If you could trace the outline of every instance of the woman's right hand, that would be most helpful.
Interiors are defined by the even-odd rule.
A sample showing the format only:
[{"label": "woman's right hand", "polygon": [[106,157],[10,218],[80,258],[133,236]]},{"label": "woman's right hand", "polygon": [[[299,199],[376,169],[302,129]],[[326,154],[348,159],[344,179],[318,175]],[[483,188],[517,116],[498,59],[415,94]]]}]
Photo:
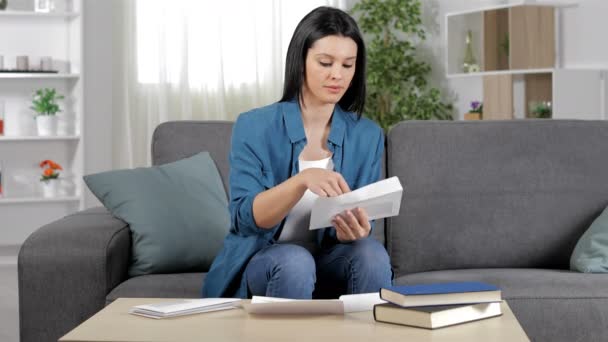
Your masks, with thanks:
[{"label": "woman's right hand", "polygon": [[312,192],[321,197],[334,197],[351,191],[347,183],[340,173],[320,168],[309,168],[297,174],[301,177],[303,184]]}]

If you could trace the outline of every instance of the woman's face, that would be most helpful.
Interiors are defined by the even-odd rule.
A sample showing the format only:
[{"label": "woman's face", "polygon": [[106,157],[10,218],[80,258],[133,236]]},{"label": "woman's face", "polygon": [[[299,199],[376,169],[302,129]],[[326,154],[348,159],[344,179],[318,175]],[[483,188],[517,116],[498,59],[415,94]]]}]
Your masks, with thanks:
[{"label": "woman's face", "polygon": [[355,73],[357,50],[357,45],[351,38],[334,35],[330,35],[315,41],[308,51],[306,59],[306,68],[303,95],[305,103],[324,104],[337,104],[350,85]]}]

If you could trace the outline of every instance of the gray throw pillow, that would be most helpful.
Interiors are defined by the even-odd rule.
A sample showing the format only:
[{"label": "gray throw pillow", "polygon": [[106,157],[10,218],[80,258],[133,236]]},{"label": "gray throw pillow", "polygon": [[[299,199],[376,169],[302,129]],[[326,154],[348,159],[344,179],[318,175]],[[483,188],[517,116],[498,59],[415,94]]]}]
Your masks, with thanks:
[{"label": "gray throw pillow", "polygon": [[592,224],[584,234],[579,239],[571,256],[570,263],[570,270],[588,273],[608,273],[608,207],[602,213]]},{"label": "gray throw pillow", "polygon": [[104,172],[83,177],[88,187],[111,213],[129,224],[132,234],[131,263],[129,269],[130,276],[158,273],[166,273],[200,271],[207,271],[222,245],[223,240],[229,229],[230,221],[226,196],[221,179],[214,162],[207,152],[202,152],[191,157],[159,166]]}]

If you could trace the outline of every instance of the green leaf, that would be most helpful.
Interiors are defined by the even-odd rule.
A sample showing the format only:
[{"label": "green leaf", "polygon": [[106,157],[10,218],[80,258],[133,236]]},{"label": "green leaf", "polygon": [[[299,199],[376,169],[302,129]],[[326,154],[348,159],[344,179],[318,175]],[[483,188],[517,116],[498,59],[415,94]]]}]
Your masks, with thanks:
[{"label": "green leaf", "polygon": [[366,39],[368,63],[367,68],[367,81],[366,116],[375,121],[386,131],[399,122],[405,120],[452,120],[452,104],[444,103],[439,90],[428,86],[428,80],[431,70],[431,65],[417,57],[417,47],[426,37],[421,18],[421,5],[419,0],[360,0],[351,10]]},{"label": "green leaf", "polygon": [[58,100],[64,99],[64,96],[57,94],[56,89],[52,88],[44,88],[36,91],[33,96],[32,105],[30,108],[40,115],[54,115],[61,110],[59,106],[56,102]]}]

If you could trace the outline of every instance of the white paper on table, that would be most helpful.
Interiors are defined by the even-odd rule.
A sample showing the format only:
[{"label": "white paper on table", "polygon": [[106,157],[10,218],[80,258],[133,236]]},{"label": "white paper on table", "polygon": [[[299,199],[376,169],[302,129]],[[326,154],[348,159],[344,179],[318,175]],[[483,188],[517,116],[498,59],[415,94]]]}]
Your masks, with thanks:
[{"label": "white paper on table", "polygon": [[299,300],[259,296],[253,296],[250,303],[240,303],[248,313],[261,314],[340,314],[352,312],[367,311],[372,311],[375,304],[386,303],[379,296],[379,292],[362,294],[344,295],[336,300]]},{"label": "white paper on table", "polygon": [[240,303],[248,313],[259,314],[342,314],[344,311],[344,303],[340,300],[298,300],[279,298],[257,296],[253,296],[251,302],[252,303]]},{"label": "white paper on table", "polygon": [[213,308],[203,309],[194,309],[177,313],[167,314],[160,314],[140,309],[132,309],[128,311],[128,313],[149,318],[158,319],[178,317],[183,316],[195,314],[205,313],[219,311],[234,309],[238,308],[237,303],[233,306],[229,306]]},{"label": "white paper on table", "polygon": [[398,215],[399,213],[403,189],[397,177],[396,176],[376,182],[339,196],[333,197],[320,197],[315,200],[312,208],[309,229],[312,230],[332,226],[331,221],[334,216],[345,211],[359,207],[363,208],[367,213],[370,220],[394,216]]},{"label": "white paper on table", "polygon": [[202,298],[200,299],[184,299],[164,301],[151,304],[146,304],[134,306],[134,308],[157,312],[163,314],[167,314],[194,309],[211,309],[220,306],[229,306],[241,300],[237,298]]},{"label": "white paper on table", "polygon": [[129,313],[152,318],[163,318],[187,315],[191,314],[208,312],[231,309],[235,308],[240,299],[236,298],[204,298],[200,299],[185,299],[165,301],[149,304],[138,305],[130,308]]},{"label": "white paper on table", "polygon": [[338,298],[343,302],[344,306],[344,312],[347,313],[352,312],[369,311],[373,310],[374,305],[379,304],[386,303],[386,301],[382,300],[379,295],[379,291],[374,293],[354,294],[348,295],[343,295]]}]

